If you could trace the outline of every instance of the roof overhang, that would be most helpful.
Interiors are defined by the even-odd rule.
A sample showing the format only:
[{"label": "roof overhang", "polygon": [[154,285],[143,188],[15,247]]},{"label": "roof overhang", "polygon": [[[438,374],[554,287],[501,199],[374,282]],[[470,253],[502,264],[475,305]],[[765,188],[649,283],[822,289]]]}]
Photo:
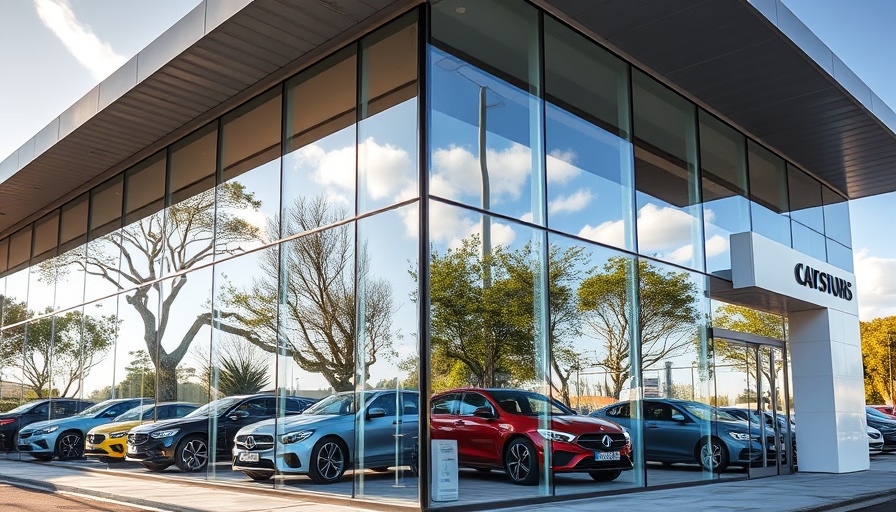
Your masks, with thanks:
[{"label": "roof overhang", "polygon": [[341,0],[337,2],[309,0],[203,0],[197,7],[0,163],[0,237],[8,234],[154,152],[298,70],[424,0]]},{"label": "roof overhang", "polygon": [[[0,237],[24,225],[157,150],[308,64],[424,0],[341,0],[335,3],[312,0],[204,0],[199,6],[0,163]],[[532,0],[645,68],[698,103],[735,124],[853,199],[896,190],[896,115],[777,0],[636,0]]]},{"label": "roof overhang", "polygon": [[896,114],[778,0],[608,0],[584,2],[573,0],[534,0],[558,16],[640,65],[702,106],[737,125],[753,137],[776,150],[807,171],[853,199],[896,191]]}]

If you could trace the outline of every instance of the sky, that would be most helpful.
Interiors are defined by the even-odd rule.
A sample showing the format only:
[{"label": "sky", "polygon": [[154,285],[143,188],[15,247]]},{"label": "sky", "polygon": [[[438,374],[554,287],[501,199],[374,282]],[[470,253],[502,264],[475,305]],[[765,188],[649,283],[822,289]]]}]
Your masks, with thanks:
[{"label": "sky", "polygon": [[[0,65],[4,78],[0,83],[0,162],[93,87],[198,4],[198,0],[4,0],[0,4]],[[867,84],[892,107],[896,108],[896,33],[892,28],[896,20],[896,0],[784,0],[785,4]],[[881,235],[878,220],[891,217],[888,207],[896,198],[891,194],[850,202],[861,320],[896,314],[896,240]]]}]

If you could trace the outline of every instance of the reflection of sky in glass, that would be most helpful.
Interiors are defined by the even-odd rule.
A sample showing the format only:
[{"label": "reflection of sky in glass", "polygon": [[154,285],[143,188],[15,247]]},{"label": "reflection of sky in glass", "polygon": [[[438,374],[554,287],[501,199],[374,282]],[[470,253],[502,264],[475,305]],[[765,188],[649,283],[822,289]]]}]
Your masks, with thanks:
[{"label": "reflection of sky in glass", "polygon": [[638,191],[636,195],[638,207],[637,239],[639,253],[701,270],[703,269],[703,239],[699,223],[700,215],[700,205],[679,207]]},{"label": "reflection of sky in glass", "polygon": [[730,196],[703,204],[705,245],[707,273],[731,269],[729,235],[750,230],[749,215],[749,204],[745,197],[737,196]]},{"label": "reflection of sky in glass", "polygon": [[359,152],[358,156],[360,189],[359,193],[360,211],[362,213],[386,206],[419,195],[417,178],[418,174],[417,137],[417,99],[413,98],[362,121],[359,125]]},{"label": "reflection of sky in glass", "polygon": [[633,170],[631,144],[600,128],[554,106],[548,104],[546,134],[547,142],[548,227],[606,244],[629,249],[633,249],[631,216],[632,204],[631,194]]}]

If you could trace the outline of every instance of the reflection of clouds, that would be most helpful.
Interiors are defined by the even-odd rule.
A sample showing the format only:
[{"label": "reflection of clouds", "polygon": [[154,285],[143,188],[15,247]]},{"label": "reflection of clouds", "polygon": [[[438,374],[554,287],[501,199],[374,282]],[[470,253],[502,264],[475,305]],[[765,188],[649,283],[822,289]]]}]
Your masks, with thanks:
[{"label": "reflection of clouds", "polygon": [[[448,148],[435,149],[432,158],[433,171],[429,188],[433,194],[453,198],[463,195],[480,195],[482,180],[478,157],[464,148],[452,145]],[[531,151],[528,147],[512,142],[510,147],[501,150],[487,149],[487,160],[490,182],[490,191],[493,199],[499,200],[503,196],[512,199],[520,198],[522,189],[531,173]]]},{"label": "reflection of clouds", "polygon": [[653,203],[649,203],[639,210],[637,227],[639,248],[642,253],[657,253],[679,245],[683,241],[691,240],[694,217],[680,210],[670,207],[659,207]]},{"label": "reflection of clouds", "polygon": [[366,193],[374,200],[389,198],[398,190],[406,189],[414,181],[416,164],[412,162],[409,153],[401,148],[389,144],[381,145],[376,142],[373,137],[369,137],[359,145],[359,160],[362,164],[362,169],[366,184]]},{"label": "reflection of clouds", "polygon": [[595,227],[590,225],[586,225],[579,231],[578,235],[583,238],[595,241],[601,243],[618,247],[624,247],[625,235],[625,228],[624,221],[619,220],[617,221],[607,221]]},{"label": "reflection of clouds", "polygon": [[574,165],[576,154],[573,150],[562,151],[558,149],[554,149],[548,155],[546,163],[547,167],[547,182],[554,183],[565,184],[577,177],[583,171]]},{"label": "reflection of clouds", "polygon": [[860,320],[867,321],[878,318],[896,315],[896,258],[887,258],[871,256],[866,248],[854,253],[858,300],[860,305],[859,312]]},{"label": "reflection of clouds", "polygon": [[585,209],[594,197],[590,189],[580,189],[568,196],[559,195],[548,203],[548,213],[566,213],[577,212]]},{"label": "reflection of clouds", "polygon": [[521,221],[532,223],[534,219],[534,215],[531,211],[523,214],[520,218]]},{"label": "reflection of clouds", "polygon": [[[480,218],[476,220],[467,215],[466,211],[434,201],[431,204],[430,217],[430,237],[433,242],[446,245],[450,248],[457,248],[462,246],[462,241],[474,234],[481,235],[482,231],[481,215],[474,215]],[[516,233],[508,224],[497,222],[493,219],[490,225],[491,238],[493,247],[511,244],[515,239]]]},{"label": "reflection of clouds", "polygon": [[724,253],[728,251],[729,243],[727,238],[719,235],[714,235],[706,241],[706,257],[713,257]]},{"label": "reflection of clouds", "polygon": [[694,254],[694,249],[693,244],[688,244],[666,254],[664,258],[666,260],[678,263],[684,263],[692,261]]},{"label": "reflection of clouds", "polygon": [[[416,175],[415,164],[406,150],[390,144],[379,144],[373,137],[369,137],[358,145],[358,158],[363,171],[365,191],[374,201],[398,195],[400,199],[418,195],[415,184]],[[337,202],[350,205],[354,202],[345,192],[352,193],[355,189],[355,152],[354,145],[328,150],[317,144],[310,144],[290,154],[295,171],[306,172],[312,181],[327,189],[327,196]]]}]

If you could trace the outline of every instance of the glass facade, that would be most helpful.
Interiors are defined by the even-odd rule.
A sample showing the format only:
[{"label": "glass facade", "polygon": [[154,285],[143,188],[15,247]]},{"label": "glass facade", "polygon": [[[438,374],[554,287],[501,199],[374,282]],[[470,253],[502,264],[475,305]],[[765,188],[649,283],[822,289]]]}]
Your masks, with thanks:
[{"label": "glass facade", "polygon": [[[137,397],[206,405],[199,430],[167,447],[175,455],[205,453],[195,467],[180,460],[143,460],[146,469],[191,472],[204,478],[434,507],[605,493],[649,486],[748,476],[770,447],[750,445],[755,432],[737,430],[715,406],[758,405],[762,389],[780,393],[767,408],[789,414],[786,365],[785,347],[748,347],[711,338],[710,327],[740,328],[751,314],[709,303],[710,276],[730,280],[730,234],[752,231],[851,272],[852,256],[847,201],[834,190],[621,58],[528,3],[508,0],[474,3],[445,0],[406,14],[344,47],[0,241],[0,407],[40,398],[71,397],[94,401]],[[456,500],[445,494],[434,468],[444,446],[455,447],[460,466]],[[755,333],[784,340],[784,329]],[[729,388],[744,379],[749,390]],[[308,414],[294,415],[314,400]]]}]

